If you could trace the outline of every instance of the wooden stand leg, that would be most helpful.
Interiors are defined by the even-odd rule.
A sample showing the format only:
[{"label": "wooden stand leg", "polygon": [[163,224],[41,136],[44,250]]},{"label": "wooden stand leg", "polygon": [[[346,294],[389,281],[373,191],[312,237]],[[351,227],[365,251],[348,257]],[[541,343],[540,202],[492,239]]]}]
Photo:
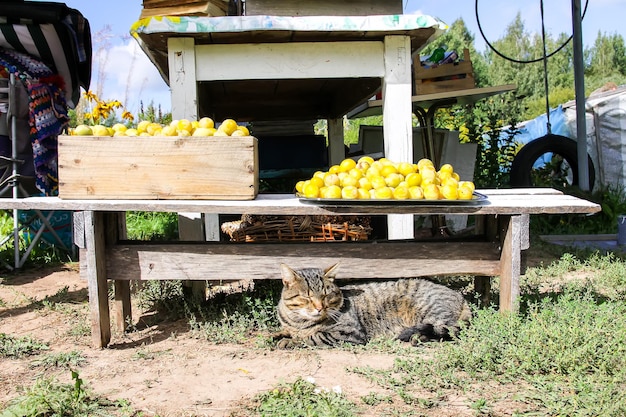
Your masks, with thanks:
[{"label": "wooden stand leg", "polygon": [[491,294],[490,296],[491,288],[491,277],[487,276],[474,276],[474,287],[475,291],[479,296],[479,301],[481,308],[489,305],[491,301]]},{"label": "wooden stand leg", "polygon": [[111,335],[106,269],[105,224],[104,216],[102,212],[84,211],[85,247],[86,276],[88,283],[89,302],[92,334],[92,343],[94,347],[99,348],[106,347],[110,341]]},{"label": "wooden stand leg", "polygon": [[[131,295],[130,290],[130,281],[126,280],[114,280],[114,318],[116,330],[123,334],[127,327],[127,322],[132,321]],[[111,212],[104,214],[107,226],[106,243],[109,246],[115,245],[121,239],[127,239],[126,222],[126,212]]]},{"label": "wooden stand leg", "polygon": [[130,281],[116,280],[114,283],[114,293],[115,291],[114,307],[115,321],[117,329],[120,333],[125,332],[128,327],[128,322],[132,321],[131,293],[130,292]]},{"label": "wooden stand leg", "polygon": [[503,235],[501,257],[500,262],[501,266],[500,279],[500,312],[517,312],[519,309],[519,302],[520,290],[519,283],[521,267],[522,228],[524,217],[519,214],[514,216],[501,216],[505,219],[503,225],[505,229]]}]

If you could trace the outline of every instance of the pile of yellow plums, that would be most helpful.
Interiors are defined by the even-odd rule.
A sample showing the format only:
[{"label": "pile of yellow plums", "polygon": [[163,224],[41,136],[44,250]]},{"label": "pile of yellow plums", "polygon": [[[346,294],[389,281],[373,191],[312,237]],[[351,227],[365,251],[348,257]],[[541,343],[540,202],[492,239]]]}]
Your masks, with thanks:
[{"label": "pile of yellow plums", "polygon": [[156,136],[197,137],[218,136],[249,136],[250,134],[246,126],[238,125],[236,121],[232,119],[226,119],[219,124],[216,128],[213,120],[207,116],[200,119],[192,121],[186,119],[174,120],[169,124],[163,125],[155,122],[145,121],[141,121],[133,128],[121,123],[117,123],[110,127],[97,124],[92,126],[81,124],[70,130],[70,135],[87,136],[129,136],[133,137]]},{"label": "pile of yellow plums", "polygon": [[356,161],[352,159],[344,159],[340,164],[331,166],[327,172],[316,171],[310,179],[298,182],[295,187],[298,195],[305,198],[314,199],[364,199],[387,200],[472,200],[475,188],[472,181],[462,181],[451,164],[444,164],[437,170],[431,160],[426,158],[422,159],[417,164],[405,162],[396,163],[384,158],[376,160],[368,156],[363,156]]}]

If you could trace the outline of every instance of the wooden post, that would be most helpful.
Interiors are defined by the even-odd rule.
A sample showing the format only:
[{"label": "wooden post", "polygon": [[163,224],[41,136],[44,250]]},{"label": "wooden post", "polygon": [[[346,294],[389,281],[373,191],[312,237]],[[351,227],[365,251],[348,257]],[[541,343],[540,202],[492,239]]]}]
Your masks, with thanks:
[{"label": "wooden post", "polygon": [[84,216],[85,240],[85,250],[86,276],[88,284],[89,301],[92,335],[92,343],[94,347],[99,348],[106,347],[110,341],[111,337],[110,319],[106,271],[105,220],[102,212],[85,211]]},{"label": "wooden post", "polygon": [[500,279],[500,312],[517,312],[519,309],[519,301],[520,291],[519,282],[521,267],[522,231],[523,215],[514,215],[512,216],[500,216],[503,221],[502,249],[500,261],[501,266]]},{"label": "wooden post", "polygon": [[343,118],[327,119],[329,149],[328,153],[329,165],[339,164],[345,157],[344,133]]},{"label": "wooden post", "polygon": [[[411,51],[410,38],[406,36],[386,36],[384,42],[384,52],[385,74],[383,80],[383,120],[384,148],[385,156],[392,161],[401,162],[413,160],[412,106],[411,100],[412,90]],[[388,239],[405,239],[414,237],[414,215],[388,215]]]},{"label": "wooden post", "polygon": [[[130,285],[130,281],[126,281],[114,280],[114,307],[113,311],[115,324],[119,332],[122,333],[127,329],[126,322],[132,320],[132,311]],[[126,212],[108,212],[103,215],[106,219],[106,234],[105,238],[107,247],[118,243],[119,239],[127,239],[126,218]]]},{"label": "wooden post", "polygon": [[[187,119],[192,121],[198,119],[198,103],[195,40],[191,38],[168,38],[168,57],[170,84],[172,95],[172,118],[177,119]],[[189,241],[204,240],[203,232],[206,221],[207,228],[206,233],[214,238],[214,240],[219,240],[219,214],[203,214],[196,217],[191,213],[179,215],[179,225],[185,225],[179,228],[179,239]],[[187,281],[183,284],[189,291],[188,295],[195,299],[205,297],[206,286],[204,282]]]}]

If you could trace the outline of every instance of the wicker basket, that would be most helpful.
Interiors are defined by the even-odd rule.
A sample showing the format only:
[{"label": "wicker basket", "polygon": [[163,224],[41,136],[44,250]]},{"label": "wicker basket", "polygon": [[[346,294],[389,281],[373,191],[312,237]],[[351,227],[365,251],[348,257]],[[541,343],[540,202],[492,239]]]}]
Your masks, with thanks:
[{"label": "wicker basket", "polygon": [[241,242],[280,241],[348,241],[367,240],[371,232],[370,217],[354,216],[279,216],[251,215],[243,214],[241,220],[226,222],[221,225],[221,230],[230,237],[230,241]]}]

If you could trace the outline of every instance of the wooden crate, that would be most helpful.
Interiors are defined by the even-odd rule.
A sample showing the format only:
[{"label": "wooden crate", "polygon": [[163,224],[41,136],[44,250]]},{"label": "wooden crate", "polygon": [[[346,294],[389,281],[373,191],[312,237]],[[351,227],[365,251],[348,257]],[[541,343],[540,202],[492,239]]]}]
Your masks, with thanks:
[{"label": "wooden crate", "polygon": [[254,137],[106,137],[84,136],[58,136],[59,197],[63,199],[178,199],[209,200],[253,200],[258,192],[258,140]]},{"label": "wooden crate", "polygon": [[415,95],[421,95],[475,88],[475,83],[472,65],[468,48],[463,50],[463,60],[459,62],[441,65],[433,68],[426,68],[421,66],[419,56],[415,57],[413,65],[414,69]]},{"label": "wooden crate", "polygon": [[341,1],[331,0],[245,0],[245,15],[252,15],[296,16],[351,16],[374,15],[394,15],[403,13],[402,0],[345,0]]},{"label": "wooden crate", "polygon": [[226,16],[228,13],[228,1],[218,0],[143,0],[143,8],[140,15],[140,19],[156,16],[179,16],[183,15],[194,16]]}]

